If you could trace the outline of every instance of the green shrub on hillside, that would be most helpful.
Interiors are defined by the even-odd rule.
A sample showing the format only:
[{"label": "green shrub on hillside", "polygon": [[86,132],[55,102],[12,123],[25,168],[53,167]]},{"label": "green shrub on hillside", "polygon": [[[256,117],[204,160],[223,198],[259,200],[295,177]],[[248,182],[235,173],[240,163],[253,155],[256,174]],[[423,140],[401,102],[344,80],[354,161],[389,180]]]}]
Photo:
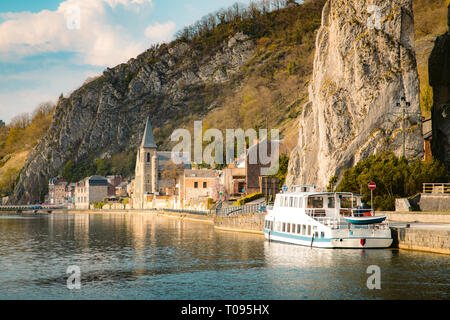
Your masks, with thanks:
[{"label": "green shrub on hillside", "polygon": [[255,193],[250,195],[249,195],[239,200],[232,205],[235,206],[240,206],[245,205],[245,204],[261,198],[265,196],[261,193]]},{"label": "green shrub on hillside", "polygon": [[[399,158],[391,153],[382,153],[384,154],[373,155],[357,164],[356,166],[345,171],[337,189],[338,192],[350,192],[364,195],[362,201],[370,205],[371,195],[367,185],[371,182],[377,183],[377,188],[374,192],[374,207],[376,210],[389,211],[395,209],[395,199],[400,198],[409,197],[421,192],[423,183],[432,183],[447,182],[449,177],[444,165],[436,160],[429,162],[424,162],[418,159],[410,162],[404,158]],[[335,181],[329,181],[331,185]]]}]

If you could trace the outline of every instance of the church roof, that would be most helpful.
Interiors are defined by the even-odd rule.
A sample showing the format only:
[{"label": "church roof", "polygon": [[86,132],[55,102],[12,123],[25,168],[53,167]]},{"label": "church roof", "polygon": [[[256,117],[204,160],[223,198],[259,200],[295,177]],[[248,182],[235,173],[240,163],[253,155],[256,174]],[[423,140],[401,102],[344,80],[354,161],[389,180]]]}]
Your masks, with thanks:
[{"label": "church roof", "polygon": [[142,141],[141,147],[148,148],[157,148],[153,134],[152,126],[151,125],[150,118],[147,118],[147,122]]}]

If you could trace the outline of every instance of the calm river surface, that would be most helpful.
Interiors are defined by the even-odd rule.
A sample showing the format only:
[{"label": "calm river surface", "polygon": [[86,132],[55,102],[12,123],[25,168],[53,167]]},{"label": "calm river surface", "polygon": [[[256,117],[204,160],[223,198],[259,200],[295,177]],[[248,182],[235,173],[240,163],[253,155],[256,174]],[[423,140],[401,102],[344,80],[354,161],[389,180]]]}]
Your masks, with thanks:
[{"label": "calm river surface", "polygon": [[[0,299],[131,299],[248,300],[355,299],[450,299],[449,258],[443,255],[395,250],[333,250],[309,248],[266,242],[263,236],[219,231],[211,225],[151,215],[94,214],[50,215],[44,217],[0,215]],[[381,290],[369,290],[366,284],[370,274],[365,273],[371,264],[381,267]],[[81,273],[81,290],[71,290],[67,288],[67,268],[74,265],[79,266]]]}]

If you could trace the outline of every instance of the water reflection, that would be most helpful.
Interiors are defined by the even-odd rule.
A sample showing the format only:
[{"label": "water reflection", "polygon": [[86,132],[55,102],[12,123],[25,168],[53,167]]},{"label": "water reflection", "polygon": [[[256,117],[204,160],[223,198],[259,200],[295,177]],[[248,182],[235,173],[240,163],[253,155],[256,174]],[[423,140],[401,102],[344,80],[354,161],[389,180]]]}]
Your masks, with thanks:
[{"label": "water reflection", "polygon": [[[347,299],[363,299],[448,298],[449,287],[448,260],[445,256],[394,250],[327,250],[266,242],[262,236],[214,230],[213,225],[152,215],[114,214],[81,214],[77,215],[51,215],[44,217],[24,219],[18,216],[0,216],[0,298],[5,299]],[[71,265],[79,265],[82,272],[82,290],[70,292],[66,287],[66,268]],[[369,265],[379,265],[382,270],[382,290],[377,292],[367,290],[366,283],[368,276],[366,270]]]}]

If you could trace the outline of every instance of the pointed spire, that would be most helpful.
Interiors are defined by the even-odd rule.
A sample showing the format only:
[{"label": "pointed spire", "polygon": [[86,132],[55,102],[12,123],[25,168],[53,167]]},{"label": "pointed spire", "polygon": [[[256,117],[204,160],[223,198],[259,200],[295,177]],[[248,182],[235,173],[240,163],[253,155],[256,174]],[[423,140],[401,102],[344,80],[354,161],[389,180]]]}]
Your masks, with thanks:
[{"label": "pointed spire", "polygon": [[141,147],[148,148],[157,148],[154,138],[151,124],[149,116],[147,119],[147,122],[144,134],[142,141]]}]

